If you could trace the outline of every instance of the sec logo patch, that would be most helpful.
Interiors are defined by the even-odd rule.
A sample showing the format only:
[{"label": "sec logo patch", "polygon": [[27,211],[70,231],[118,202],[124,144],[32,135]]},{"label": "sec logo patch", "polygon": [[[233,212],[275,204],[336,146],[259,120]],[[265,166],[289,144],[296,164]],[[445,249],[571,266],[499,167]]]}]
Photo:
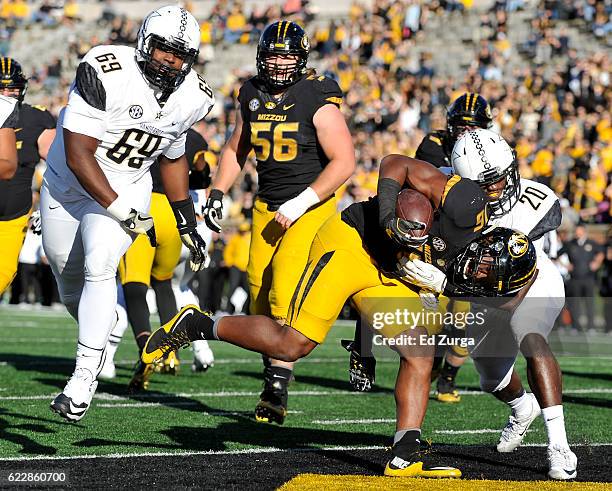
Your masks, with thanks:
[{"label": "sec logo patch", "polygon": [[251,112],[252,111],[253,112],[258,110],[260,106],[260,103],[258,99],[256,98],[254,98],[250,100],[248,106]]},{"label": "sec logo patch", "polygon": [[139,105],[131,105],[129,109],[129,113],[130,117],[134,119],[138,119],[142,117],[143,113],[143,108]]}]

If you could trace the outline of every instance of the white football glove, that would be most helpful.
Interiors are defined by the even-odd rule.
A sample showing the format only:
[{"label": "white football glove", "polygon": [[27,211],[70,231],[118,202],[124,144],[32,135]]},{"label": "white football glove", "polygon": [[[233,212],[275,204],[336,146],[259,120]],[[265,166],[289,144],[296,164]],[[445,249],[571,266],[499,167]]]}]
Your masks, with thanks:
[{"label": "white football glove", "polygon": [[129,206],[122,197],[118,197],[108,206],[107,211],[118,220],[123,228],[128,231],[134,233],[147,235],[152,248],[157,246],[153,217],[146,213],[140,212]]},{"label": "white football glove", "polygon": [[287,218],[292,222],[296,221],[300,217],[312,206],[319,203],[320,199],[314,190],[310,187],[309,187],[293,199],[291,199],[284,203],[278,208],[277,213]]},{"label": "white football glove", "polygon": [[28,222],[29,228],[35,235],[41,235],[42,226],[41,215],[39,210],[35,210],[31,215]]},{"label": "white football glove", "polygon": [[399,263],[399,272],[403,280],[407,281],[412,284],[419,287],[439,294],[442,293],[446,284],[446,275],[433,265],[417,259],[409,260],[403,256]]},{"label": "white football glove", "polygon": [[433,292],[422,288],[419,292],[421,302],[424,309],[432,311],[438,311],[439,303],[438,296]]},{"label": "white football glove", "polygon": [[211,230],[220,234],[221,230],[220,220],[223,218],[223,201],[224,193],[220,190],[216,189],[212,189],[206,203],[202,208],[202,215],[207,226]]}]

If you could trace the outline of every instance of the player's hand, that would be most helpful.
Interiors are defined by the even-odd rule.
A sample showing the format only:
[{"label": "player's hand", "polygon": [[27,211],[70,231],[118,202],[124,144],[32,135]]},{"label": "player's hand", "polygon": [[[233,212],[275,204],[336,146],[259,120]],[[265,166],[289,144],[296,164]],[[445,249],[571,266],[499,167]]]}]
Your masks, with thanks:
[{"label": "player's hand", "polygon": [[403,256],[398,263],[399,269],[402,279],[414,285],[438,294],[442,293],[446,284],[447,279],[444,273],[434,266],[418,259],[409,260]]},{"label": "player's hand", "polygon": [[41,235],[42,225],[41,215],[39,210],[35,210],[30,216],[28,223],[29,229],[36,235]]},{"label": "player's hand", "polygon": [[202,215],[208,228],[215,232],[220,233],[221,231],[221,226],[219,222],[223,217],[223,201],[224,193],[218,189],[212,189],[205,205],[202,209]]},{"label": "player's hand", "polygon": [[186,233],[180,235],[181,240],[188,249],[190,253],[190,266],[193,272],[197,272],[207,267],[210,263],[210,259],[207,253],[207,246],[204,240],[196,230]]},{"label": "player's hand", "polygon": [[278,209],[275,215],[275,220],[282,228],[286,230],[312,206],[319,203],[320,199],[314,190],[310,187],[309,187],[293,199],[291,199],[282,204]]},{"label": "player's hand", "polygon": [[390,216],[385,221],[385,231],[390,238],[398,245],[403,248],[406,247],[414,247],[418,246],[423,242],[412,236],[411,231],[423,230],[425,226],[424,224],[416,221],[402,219],[394,216]]},{"label": "player's hand", "polygon": [[157,247],[156,235],[153,217],[146,213],[139,212],[132,208],[127,219],[119,222],[123,228],[131,232],[139,234],[143,234],[147,236],[152,247]]},{"label": "player's hand", "polygon": [[438,295],[431,291],[422,288],[419,292],[419,296],[424,309],[432,311],[437,311],[439,307],[439,302]]}]

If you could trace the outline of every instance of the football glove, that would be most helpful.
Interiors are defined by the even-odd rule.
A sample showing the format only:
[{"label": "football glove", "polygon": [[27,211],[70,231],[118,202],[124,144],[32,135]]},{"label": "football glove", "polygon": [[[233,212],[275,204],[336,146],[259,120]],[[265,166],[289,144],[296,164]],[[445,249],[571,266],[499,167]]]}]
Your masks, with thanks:
[{"label": "football glove", "polygon": [[427,240],[427,236],[419,237],[412,236],[411,231],[424,230],[425,228],[425,224],[415,221],[402,219],[395,216],[390,216],[385,221],[384,229],[387,234],[396,244],[403,248],[408,247],[418,247]]},{"label": "football glove", "polygon": [[212,189],[207,200],[206,204],[202,209],[202,214],[207,227],[213,231],[219,233],[221,232],[221,226],[219,222],[223,217],[223,202],[224,192],[218,189]]},{"label": "football glove", "polygon": [[209,265],[209,259],[207,253],[207,245],[196,229],[196,217],[192,198],[169,203],[174,213],[177,224],[177,228],[182,242],[188,249],[190,253],[190,266],[193,272],[197,272]]},{"label": "football glove", "polygon": [[146,234],[152,247],[156,247],[157,245],[153,218],[149,214],[140,212],[129,206],[125,201],[123,197],[119,196],[107,207],[107,211],[118,220],[122,227],[129,232],[140,234]]},{"label": "football glove", "polygon": [[437,295],[433,292],[422,288],[419,292],[419,296],[424,309],[433,311],[437,311],[439,307],[439,300]]},{"label": "football glove", "polygon": [[349,366],[349,381],[354,391],[363,392],[370,392],[375,382],[375,375],[376,359],[373,357],[363,357],[356,348],[356,344],[354,340],[347,340],[343,339],[340,344],[350,353]]},{"label": "football glove", "polygon": [[439,294],[443,292],[447,280],[445,274],[433,265],[417,259],[410,260],[404,256],[400,258],[398,265],[398,271],[402,279],[414,285],[426,290]]},{"label": "football glove", "polygon": [[156,235],[153,218],[148,214],[139,212],[133,209],[132,208],[127,219],[120,222],[121,226],[128,231],[139,234],[146,234],[152,247],[157,247]]},{"label": "football glove", "polygon": [[30,215],[29,222],[28,221],[29,228],[33,233],[37,235],[41,235],[42,226],[41,215],[39,210],[36,210]]}]

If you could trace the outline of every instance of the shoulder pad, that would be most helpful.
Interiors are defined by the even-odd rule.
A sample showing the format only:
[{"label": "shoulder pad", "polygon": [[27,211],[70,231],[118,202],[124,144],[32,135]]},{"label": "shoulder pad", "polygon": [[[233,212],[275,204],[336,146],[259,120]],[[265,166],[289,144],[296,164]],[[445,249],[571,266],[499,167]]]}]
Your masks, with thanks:
[{"label": "shoulder pad", "polygon": [[329,94],[336,93],[342,94],[342,92],[336,81],[324,75],[318,75],[310,75],[306,77],[307,81],[311,82],[312,87],[316,90],[325,94]]}]

